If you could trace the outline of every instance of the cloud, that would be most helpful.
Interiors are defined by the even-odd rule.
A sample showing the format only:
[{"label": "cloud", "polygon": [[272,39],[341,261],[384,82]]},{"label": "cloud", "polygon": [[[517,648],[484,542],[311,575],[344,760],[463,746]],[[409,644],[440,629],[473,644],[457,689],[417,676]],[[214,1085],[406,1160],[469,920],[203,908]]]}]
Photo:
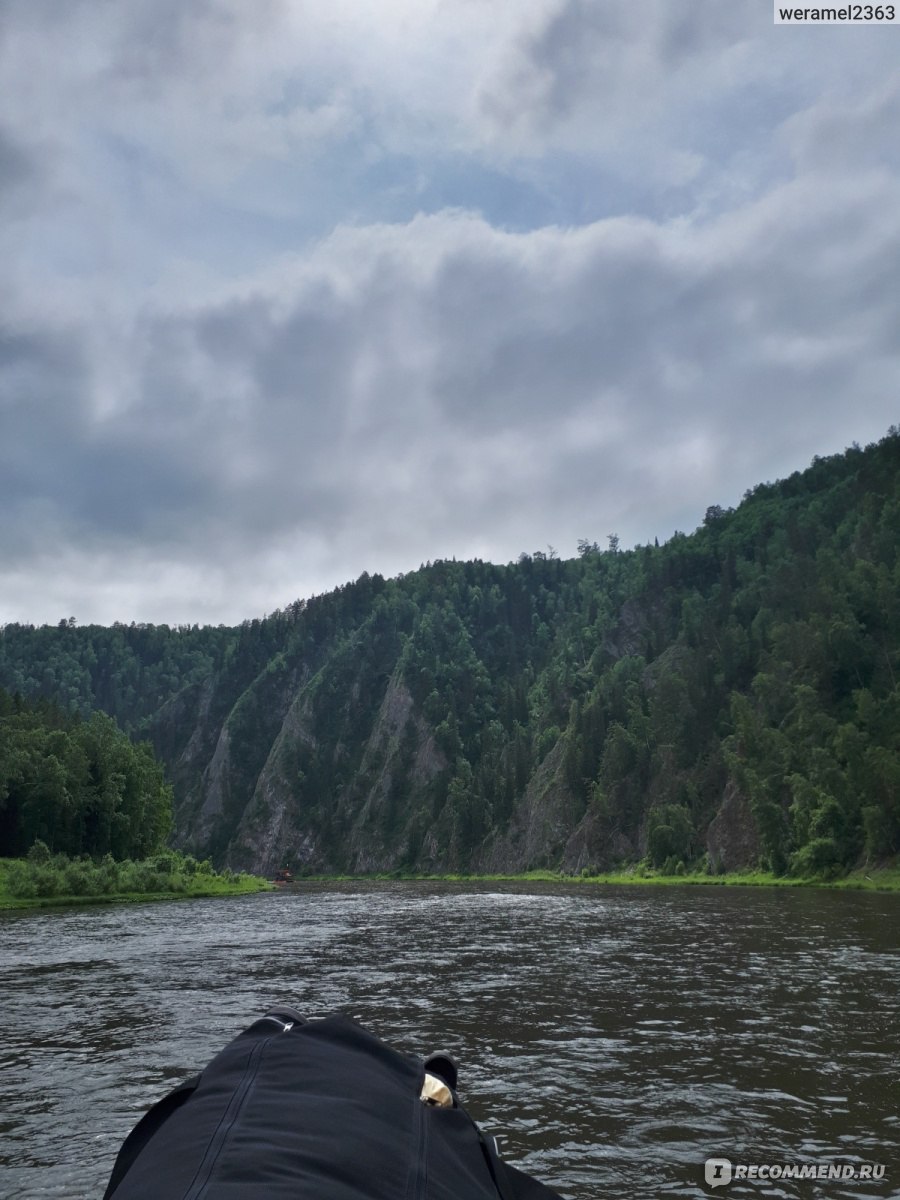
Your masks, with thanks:
[{"label": "cloud", "polygon": [[896,136],[900,114],[900,71],[895,71],[886,79],[876,76],[871,87],[848,102],[846,98],[828,97],[797,113],[786,122],[780,133],[800,170],[825,175],[856,173],[862,170],[897,173],[900,168],[900,145]]},{"label": "cloud", "polygon": [[132,330],[133,404],[98,419],[72,416],[72,365],[64,352],[29,342],[6,370],[22,380],[21,355],[45,364],[30,386],[45,407],[16,446],[33,469],[5,476],[12,500],[33,513],[49,505],[49,532],[34,518],[31,544],[8,547],[26,558],[62,529],[69,544],[134,545],[176,564],[204,559],[217,571],[297,550],[293,587],[310,591],[302,562],[311,546],[314,580],[354,573],[355,564],[399,570],[440,553],[511,558],[522,549],[618,531],[628,542],[666,536],[686,517],[696,522],[708,502],[736,502],[735,463],[741,463],[739,492],[775,463],[785,469],[843,440],[848,396],[867,417],[863,436],[878,436],[890,424],[898,347],[883,338],[897,318],[892,281],[900,264],[900,219],[886,220],[842,249],[849,283],[822,288],[837,231],[865,228],[869,206],[900,213],[898,188],[886,185],[878,198],[846,191],[824,199],[814,188],[795,185],[742,214],[701,230],[634,219],[601,222],[583,229],[509,235],[468,214],[449,213],[394,227],[339,230],[310,257],[242,283],[229,298],[163,315],[147,312]]},{"label": "cloud", "polygon": [[34,158],[16,139],[0,126],[0,205],[10,216],[10,205],[17,203],[20,212],[25,209],[22,205],[23,194],[37,184],[38,168]]},{"label": "cloud", "polygon": [[879,437],[896,418],[900,182],[896,154],[897,75],[882,32],[814,30],[776,29],[747,4],[702,0],[689,13],[655,0],[638,7],[565,0],[308,5],[277,0],[249,9],[237,0],[72,4],[9,0],[0,65],[12,84],[0,136],[0,210],[14,215],[0,230],[8,286],[0,304],[0,619],[240,619],[372,570],[391,574],[440,556],[511,558],[551,542],[562,552],[616,530],[626,545],[695,526],[709,503],[736,503],[743,489],[849,443]]}]

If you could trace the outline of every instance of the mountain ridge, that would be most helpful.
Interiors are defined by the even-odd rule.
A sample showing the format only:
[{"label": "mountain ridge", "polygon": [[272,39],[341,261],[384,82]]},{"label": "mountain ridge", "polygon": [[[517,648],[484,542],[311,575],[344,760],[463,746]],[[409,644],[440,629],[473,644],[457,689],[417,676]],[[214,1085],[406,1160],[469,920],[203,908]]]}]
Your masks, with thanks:
[{"label": "mountain ridge", "polygon": [[755,865],[832,872],[900,850],[897,792],[900,784],[900,567],[900,436],[894,427],[878,444],[822,459],[778,483],[757,485],[734,511],[711,506],[696,533],[627,551],[582,540],[578,558],[563,560],[537,552],[509,565],[440,561],[392,580],[372,575],[238,628],[5,626],[0,634],[0,685],[88,712],[104,706],[132,733],[150,738],[175,788],[175,845],[236,868],[268,872],[283,865],[310,871],[604,869],[644,858],[672,869],[702,860],[712,871]]}]

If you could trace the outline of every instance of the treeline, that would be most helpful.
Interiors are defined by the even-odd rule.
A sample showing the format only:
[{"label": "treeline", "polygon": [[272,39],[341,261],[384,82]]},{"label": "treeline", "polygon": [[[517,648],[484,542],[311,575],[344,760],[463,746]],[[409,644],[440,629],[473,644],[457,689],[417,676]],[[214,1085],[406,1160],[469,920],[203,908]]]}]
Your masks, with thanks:
[{"label": "treeline", "polygon": [[[153,631],[146,665],[136,637],[125,630],[7,627],[0,636],[0,682],[53,694],[48,674],[73,681],[67,703],[84,712],[102,700],[85,661],[113,661],[105,640],[134,656],[138,681],[160,661],[178,663],[168,694],[118,689],[119,716],[128,728],[146,728],[176,781],[178,843],[257,870],[272,867],[261,830],[282,828],[280,851],[316,869],[607,867],[642,858],[671,869],[705,860],[711,870],[757,860],[775,870],[826,873],[900,852],[900,433],[894,428],[878,444],[815,461],[808,470],[750,490],[737,510],[710,507],[698,531],[627,551],[583,538],[575,560],[538,551],[504,567],[480,562],[436,562],[395,580],[372,576],[233,630],[211,631],[204,661],[191,660],[200,630]],[[747,828],[712,837],[738,813]],[[545,813],[540,838],[521,832]]]},{"label": "treeline", "polygon": [[149,719],[169,697],[221,667],[237,640],[237,631],[228,627],[170,626],[138,623],[80,627],[72,616],[53,626],[5,625],[0,643],[0,685],[12,693],[51,700],[58,706],[86,717],[98,709],[110,715],[128,734],[140,734]]},{"label": "treeline", "polygon": [[172,825],[172,793],[164,778],[163,769],[148,744],[133,744],[109,716],[97,711],[85,720],[47,700],[28,701],[0,690],[0,857],[22,856],[38,840],[58,854],[118,859],[145,858],[164,844]]}]

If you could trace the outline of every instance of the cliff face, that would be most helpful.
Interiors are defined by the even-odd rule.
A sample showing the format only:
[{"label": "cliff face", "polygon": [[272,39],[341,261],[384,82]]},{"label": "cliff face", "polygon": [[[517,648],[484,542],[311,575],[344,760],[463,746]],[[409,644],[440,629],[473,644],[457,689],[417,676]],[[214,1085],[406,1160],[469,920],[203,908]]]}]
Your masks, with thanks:
[{"label": "cliff face", "polygon": [[[647,854],[647,813],[670,798],[668,781],[678,775],[672,753],[664,746],[657,751],[663,769],[642,798],[641,813],[629,823],[596,798],[586,805],[571,782],[572,747],[578,741],[575,727],[559,734],[541,762],[521,772],[505,810],[488,798],[454,795],[451,782],[461,769],[448,753],[446,722],[437,731],[406,683],[402,640],[382,632],[316,657],[282,652],[241,691],[223,674],[186,690],[162,708],[151,731],[158,753],[170,755],[169,769],[176,786],[176,845],[201,857],[210,856],[235,868],[270,874],[286,864],[296,871],[367,873],[397,870],[513,872],[557,866],[572,872],[609,869]],[[756,863],[761,848],[750,808],[729,779],[714,797],[705,844],[711,860],[731,870]],[[632,603],[604,644],[611,663],[631,661],[631,642],[646,619]],[[651,699],[668,673],[685,669],[685,650],[675,647],[640,672],[640,686]],[[507,780],[515,780],[509,741],[498,757],[507,764]],[[489,823],[479,822],[475,807],[490,813]]]},{"label": "cliff face", "polygon": [[169,770],[176,787],[176,845],[201,857],[209,855],[233,867],[267,874],[288,863],[293,869],[360,872],[382,871],[429,862],[437,868],[447,866],[448,858],[430,839],[440,779],[447,776],[449,761],[414,701],[397,662],[400,641],[390,638],[374,643],[375,656],[358,655],[345,645],[311,662],[302,655],[282,654],[237,695],[229,692],[229,680],[220,676],[182,693],[160,711],[150,733],[158,753],[169,756]]},{"label": "cliff face", "polygon": [[287,860],[295,867],[359,873],[394,870],[409,851],[411,814],[403,809],[403,798],[424,794],[448,765],[426,723],[414,713],[412,696],[397,675],[390,678],[371,728],[356,746],[340,741],[323,749],[335,768],[350,756],[359,762],[354,772],[340,783],[335,782],[331,805],[323,805],[318,783],[311,784],[296,763],[306,755],[314,756],[323,751],[314,733],[315,719],[312,696],[301,690],[287,714],[235,830],[227,855],[236,865],[251,863],[256,871],[268,873]]},{"label": "cliff face", "polygon": [[479,868],[488,873],[516,872],[533,868],[555,867],[564,859],[568,841],[572,832],[572,799],[563,776],[563,745],[561,739],[536,770],[515,806],[507,829],[494,838],[481,852]]}]

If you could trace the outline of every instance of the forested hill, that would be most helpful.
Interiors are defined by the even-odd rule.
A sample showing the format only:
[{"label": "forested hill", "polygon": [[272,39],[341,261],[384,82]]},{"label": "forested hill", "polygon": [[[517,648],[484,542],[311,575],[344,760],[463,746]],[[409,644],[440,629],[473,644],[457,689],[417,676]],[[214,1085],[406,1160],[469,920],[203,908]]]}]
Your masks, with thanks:
[{"label": "forested hill", "polygon": [[82,709],[105,708],[127,729],[151,739],[175,786],[177,845],[236,867],[266,870],[285,864],[319,870],[601,868],[644,857],[672,869],[705,858],[715,870],[763,861],[777,870],[830,871],[900,851],[900,433],[895,428],[879,444],[825,459],[784,481],[755,487],[734,512],[711,507],[697,532],[626,552],[586,541],[570,562],[535,552],[508,566],[439,561],[395,580],[373,576],[235,629],[6,626],[0,637],[0,685]]}]

